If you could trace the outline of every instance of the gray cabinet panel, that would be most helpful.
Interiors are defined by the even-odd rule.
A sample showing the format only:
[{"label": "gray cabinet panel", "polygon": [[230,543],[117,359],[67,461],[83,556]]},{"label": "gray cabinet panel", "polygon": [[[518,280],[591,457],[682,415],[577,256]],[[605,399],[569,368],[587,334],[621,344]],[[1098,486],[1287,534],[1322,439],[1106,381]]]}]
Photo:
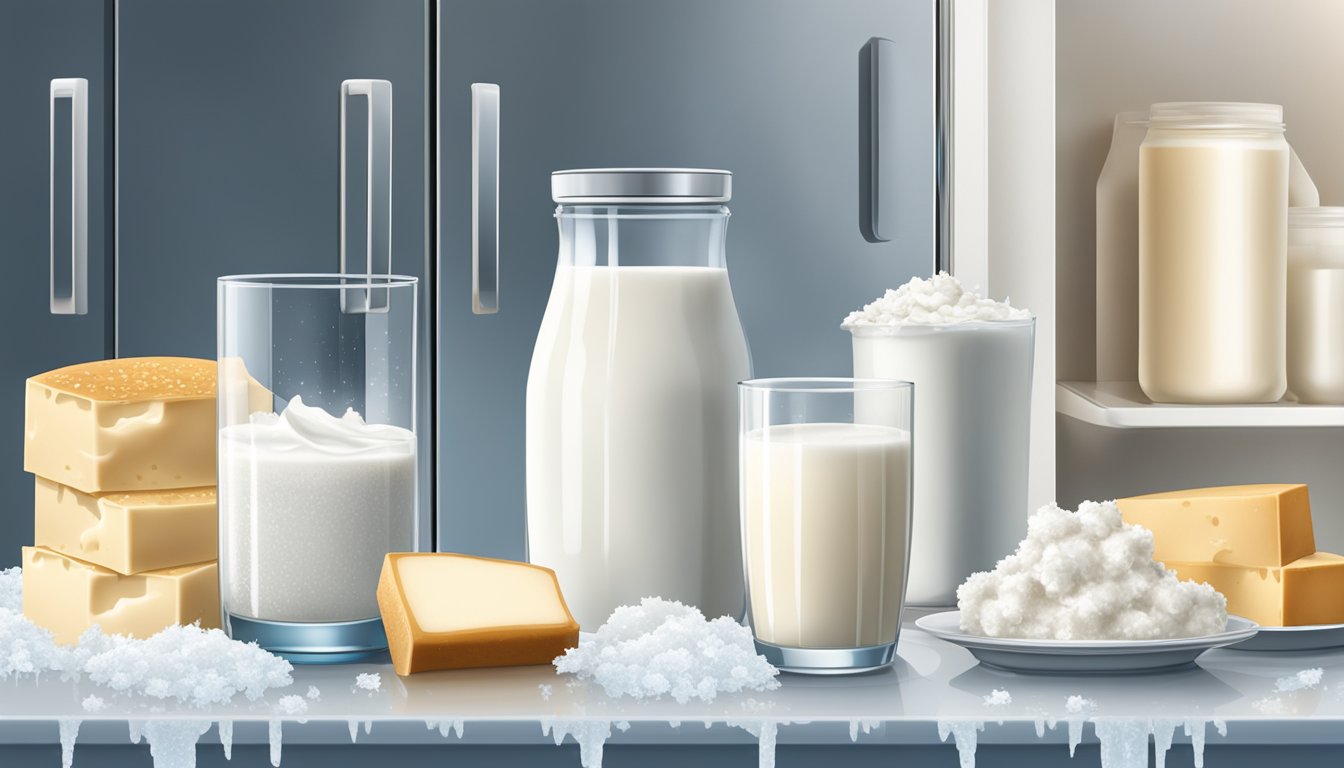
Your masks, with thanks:
[{"label": "gray cabinet panel", "polygon": [[[19,564],[20,546],[33,543],[33,480],[22,471],[24,381],[29,376],[58,367],[101,358],[110,352],[110,308],[106,294],[110,248],[107,183],[108,85],[105,78],[110,2],[99,0],[7,0],[0,5],[0,69],[5,78],[3,118],[0,122],[0,251],[8,268],[0,307],[0,435],[0,568]],[[88,80],[88,303],[85,315],[53,315],[50,311],[49,106],[50,80],[77,76]],[[69,195],[70,109],[68,101],[60,108],[56,144],[62,178],[58,180],[57,221],[62,230],[68,228],[71,202]],[[62,256],[69,260],[69,236],[61,232]]]},{"label": "gray cabinet panel", "polygon": [[[929,275],[935,264],[935,2],[928,0],[440,0],[440,93],[439,440],[439,549],[521,558],[524,552],[524,395],[531,350],[554,274],[556,246],[548,173],[561,168],[604,166],[680,166],[726,168],[735,172],[728,250],[731,279],[758,375],[849,374],[850,339],[838,326],[847,312],[914,275]],[[892,39],[899,57],[893,94],[916,129],[902,147],[897,197],[905,203],[892,241],[869,244],[860,231],[859,115],[860,51],[872,36]],[[501,85],[500,181],[500,312],[489,316],[471,313],[470,82]]]},{"label": "gray cabinet panel", "polygon": [[[429,8],[425,0],[121,0],[119,7],[119,206],[118,355],[216,355],[216,277],[228,273],[338,272],[340,85],[345,79],[384,79],[393,83],[392,272],[420,277],[419,390],[425,513],[429,510],[430,410],[428,198]],[[362,116],[352,109],[351,159],[362,174]],[[363,204],[362,182],[350,191]]]}]

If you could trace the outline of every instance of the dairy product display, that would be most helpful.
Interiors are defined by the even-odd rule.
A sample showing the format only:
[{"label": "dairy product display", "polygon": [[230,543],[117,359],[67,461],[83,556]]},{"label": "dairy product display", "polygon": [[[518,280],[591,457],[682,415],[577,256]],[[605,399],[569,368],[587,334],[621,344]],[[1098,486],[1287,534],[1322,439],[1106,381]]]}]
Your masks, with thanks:
[{"label": "dairy product display", "polygon": [[395,670],[400,675],[438,669],[546,664],[579,642],[578,625],[570,615],[553,571],[529,564],[443,553],[391,553],[386,556],[378,585],[378,601]]},{"label": "dairy product display", "polygon": [[1266,484],[1197,489],[1158,493],[1117,500],[1125,522],[1143,526],[1153,533],[1155,559],[1166,563],[1213,562],[1259,568],[1283,566],[1316,551],[1307,486],[1299,484]]},{"label": "dairy product display", "polygon": [[909,531],[911,435],[902,429],[877,425],[833,423],[779,424],[750,432],[742,437],[742,508],[752,625],[758,641],[795,648],[858,648],[894,642],[899,628]]},{"label": "dairy product display", "polygon": [[151,357],[104,360],[66,367],[29,378],[26,391],[24,470],[87,493],[210,486],[215,484],[216,458],[214,449],[216,368],[214,361],[189,358]]},{"label": "dairy product display", "polygon": [[38,477],[35,483],[35,544],[123,574],[128,574],[216,560],[218,527],[215,487],[90,494]]},{"label": "dairy product display", "polygon": [[708,615],[741,615],[743,598],[737,512],[735,383],[750,376],[749,360],[725,268],[679,266],[570,266],[560,265],[534,350],[527,386],[527,486],[529,560],[555,570],[573,614],[584,628],[595,629],[616,607],[652,594],[698,606]]},{"label": "dairy product display", "polygon": [[1075,513],[1049,504],[1030,517],[1027,538],[992,571],[976,573],[957,589],[962,631],[994,637],[1069,640],[1146,640],[1201,636],[1223,631],[1227,623],[1227,601],[1209,585],[1179,580],[1176,573],[1153,560],[1153,534],[1146,529],[1124,523],[1119,509],[1114,502],[1084,502]]},{"label": "dairy product display", "polygon": [[1250,619],[1264,626],[1294,626],[1344,623],[1344,556],[1316,551],[1281,567],[1263,567],[1207,562],[1167,564],[1182,578],[1206,583],[1226,596],[1229,611]]},{"label": "dairy product display", "polygon": [[377,617],[376,585],[385,553],[412,548],[414,523],[416,448],[414,433],[398,426],[367,423],[351,409],[338,418],[294,396],[281,414],[255,413],[247,423],[224,426],[219,431],[220,470],[219,507],[223,521],[226,603],[232,613],[252,618],[283,621],[343,621]]},{"label": "dairy product display", "polygon": [[1333,404],[1344,403],[1344,207],[1290,208],[1288,243],[1288,294],[1287,347],[1288,389],[1299,402]]},{"label": "dairy product display", "polygon": [[1157,403],[1253,403],[1278,401],[1286,389],[1286,246],[1289,151],[1283,136],[1282,107],[1264,104],[1176,103],[1151,105],[1149,130],[1140,151],[1139,264],[1139,382],[1145,394]]},{"label": "dairy product display", "polygon": [[123,634],[144,638],[172,625],[199,622],[202,627],[218,627],[220,617],[217,567],[214,561],[130,575],[123,575],[42,547],[23,547],[23,614],[36,624],[49,630],[59,644],[75,643],[83,633],[96,623],[107,634]]},{"label": "dairy product display", "polygon": [[1025,534],[1034,334],[1034,321],[1028,311],[986,299],[961,287],[955,277],[940,275],[928,280],[916,278],[848,317],[843,326],[852,333],[854,376],[912,381],[916,389],[914,420],[920,427],[920,438],[914,444],[913,514],[911,556],[906,601],[920,605],[951,605],[958,585],[973,572],[988,569]]}]

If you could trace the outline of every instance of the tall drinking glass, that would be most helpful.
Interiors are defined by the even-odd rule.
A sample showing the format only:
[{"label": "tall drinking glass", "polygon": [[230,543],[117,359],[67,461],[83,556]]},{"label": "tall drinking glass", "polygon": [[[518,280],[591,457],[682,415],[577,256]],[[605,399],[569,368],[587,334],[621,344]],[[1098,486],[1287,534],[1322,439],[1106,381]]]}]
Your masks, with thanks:
[{"label": "tall drinking glass", "polygon": [[892,662],[899,631],[909,554],[913,385],[903,381],[872,379],[753,379],[739,384],[741,435],[739,444],[742,531],[749,618],[758,651],[781,670],[801,673],[830,674],[866,671]]},{"label": "tall drinking glass", "polygon": [[416,278],[396,276],[308,275],[243,275],[218,279],[218,478],[221,597],[224,625],[229,634],[300,662],[339,663],[362,658],[387,648],[375,595],[384,554],[415,548],[417,511],[415,410]]}]

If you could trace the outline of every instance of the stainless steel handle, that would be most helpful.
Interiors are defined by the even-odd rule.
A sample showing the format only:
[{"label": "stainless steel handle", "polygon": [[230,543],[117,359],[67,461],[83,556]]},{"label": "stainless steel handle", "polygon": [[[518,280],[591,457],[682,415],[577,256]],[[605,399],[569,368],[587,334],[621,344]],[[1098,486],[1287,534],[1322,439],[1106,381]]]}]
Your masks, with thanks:
[{"label": "stainless steel handle", "polygon": [[899,152],[903,142],[899,104],[898,52],[896,43],[886,38],[871,38],[862,50],[860,57],[860,224],[863,235],[869,242],[885,242],[894,238],[899,220],[898,190],[899,186]]},{"label": "stainless steel handle", "polygon": [[499,112],[500,96],[499,85],[474,82],[471,86],[472,107],[472,309],[474,314],[490,314],[498,311],[499,269]]},{"label": "stainless steel handle", "polygon": [[[343,274],[362,274],[370,276],[391,273],[391,236],[392,118],[392,84],[388,80],[352,79],[341,82],[340,115],[340,202],[339,271]],[[347,204],[347,102],[352,95],[367,97],[367,155],[365,201],[365,257],[354,270],[348,250],[347,231],[349,220]],[[370,286],[356,290],[341,290],[342,311],[350,313],[387,312],[387,288],[375,289]]]},{"label": "stainless steel handle", "polygon": [[[52,314],[83,315],[87,313],[88,211],[88,81],[84,78],[59,78],[51,80],[49,104],[49,254],[50,264],[49,309]],[[69,294],[58,293],[58,260],[56,250],[56,101],[66,97],[71,100],[70,185],[71,191],[70,206],[71,244],[69,268]]]}]

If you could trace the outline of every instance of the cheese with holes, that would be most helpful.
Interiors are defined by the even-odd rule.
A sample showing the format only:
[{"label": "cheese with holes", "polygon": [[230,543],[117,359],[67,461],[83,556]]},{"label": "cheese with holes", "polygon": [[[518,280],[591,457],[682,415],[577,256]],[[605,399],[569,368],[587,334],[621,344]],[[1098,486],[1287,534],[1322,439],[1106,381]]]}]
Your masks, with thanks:
[{"label": "cheese with holes", "polygon": [[1182,578],[1208,583],[1227,598],[1228,613],[1245,617],[1265,626],[1291,626],[1344,623],[1344,556],[1318,551],[1282,567],[1253,567],[1211,563],[1165,563]]},{"label": "cheese with holes", "polygon": [[24,470],[87,493],[212,486],[216,483],[216,421],[215,402],[217,367],[215,361],[191,358],[149,357],[97,361],[63,368],[29,378],[26,391]]},{"label": "cheese with holes", "polygon": [[69,644],[76,642],[82,633],[96,623],[106,634],[123,634],[144,638],[174,624],[188,624],[199,621],[202,627],[219,627],[218,567],[214,561],[126,576],[42,547],[23,547],[23,614],[36,624],[50,630],[58,643]]},{"label": "cheese with holes", "polygon": [[1281,567],[1316,552],[1307,486],[1299,484],[1265,484],[1198,489],[1153,494],[1117,500],[1125,522],[1140,525],[1152,531],[1155,545],[1154,558],[1169,565],[1173,563],[1211,562],[1257,567]]},{"label": "cheese with holes", "polygon": [[400,675],[438,669],[545,664],[577,644],[579,627],[565,604],[555,574],[549,569],[524,563],[443,553],[393,553],[386,555],[376,593],[395,671]]},{"label": "cheese with holes", "polygon": [[122,574],[130,574],[214,560],[218,557],[218,529],[215,487],[90,494],[38,477],[35,483],[35,532],[34,543]]}]

